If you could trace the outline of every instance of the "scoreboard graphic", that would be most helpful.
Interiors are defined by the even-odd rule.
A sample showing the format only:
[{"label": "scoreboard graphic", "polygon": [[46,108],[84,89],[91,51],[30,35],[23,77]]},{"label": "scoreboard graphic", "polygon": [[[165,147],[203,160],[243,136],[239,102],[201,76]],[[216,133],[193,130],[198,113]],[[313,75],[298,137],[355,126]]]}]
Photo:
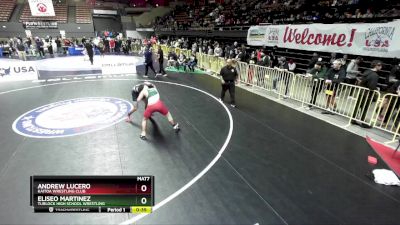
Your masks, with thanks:
[{"label": "scoreboard graphic", "polygon": [[30,203],[33,208],[35,213],[151,213],[154,202],[154,176],[31,176],[30,186],[31,198]]}]

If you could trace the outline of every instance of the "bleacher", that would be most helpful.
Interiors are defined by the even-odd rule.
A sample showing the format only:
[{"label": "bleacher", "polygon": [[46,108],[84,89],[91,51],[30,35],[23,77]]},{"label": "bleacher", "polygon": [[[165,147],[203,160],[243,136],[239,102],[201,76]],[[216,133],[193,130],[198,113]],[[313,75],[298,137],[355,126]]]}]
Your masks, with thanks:
[{"label": "bleacher", "polygon": [[92,10],[88,5],[84,4],[77,4],[76,7],[76,23],[85,24],[89,23],[89,24],[93,22],[92,17]]},{"label": "bleacher", "polygon": [[0,3],[0,22],[8,22],[13,11],[16,5],[16,0],[1,0]]},{"label": "bleacher", "polygon": [[55,16],[53,17],[38,17],[32,16],[29,4],[25,4],[22,14],[19,21],[21,22],[34,21],[56,21],[59,23],[67,23],[68,13],[68,8],[66,4],[54,4]]}]

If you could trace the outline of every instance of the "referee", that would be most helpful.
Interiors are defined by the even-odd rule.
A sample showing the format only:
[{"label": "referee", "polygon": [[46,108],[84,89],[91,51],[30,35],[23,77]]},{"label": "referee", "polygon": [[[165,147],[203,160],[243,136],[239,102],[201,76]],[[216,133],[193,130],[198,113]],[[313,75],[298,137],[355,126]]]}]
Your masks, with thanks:
[{"label": "referee", "polygon": [[160,45],[158,48],[157,56],[158,56],[159,67],[159,71],[158,75],[163,75],[165,78],[167,75],[163,67],[164,58],[164,54],[162,49]]},{"label": "referee", "polygon": [[233,61],[230,59],[228,59],[226,64],[228,64],[222,68],[220,72],[221,80],[222,91],[221,92],[221,96],[220,101],[224,101],[225,93],[228,89],[229,90],[231,101],[231,105],[232,107],[236,107],[235,100],[235,83],[238,83],[238,75],[237,71],[233,66]]}]

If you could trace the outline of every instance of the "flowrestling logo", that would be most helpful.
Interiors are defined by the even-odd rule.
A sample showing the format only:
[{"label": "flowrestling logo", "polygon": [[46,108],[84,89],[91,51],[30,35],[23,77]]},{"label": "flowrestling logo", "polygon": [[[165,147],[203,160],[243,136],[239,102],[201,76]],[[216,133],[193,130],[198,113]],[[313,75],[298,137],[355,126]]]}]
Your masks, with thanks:
[{"label": "flowrestling logo", "polygon": [[126,100],[108,97],[94,97],[90,98],[81,98],[62,101],[53,103],[36,108],[22,115],[13,122],[13,130],[17,133],[24,136],[36,138],[52,138],[72,136],[83,134],[103,129],[122,121],[127,114],[132,108],[132,104]]}]

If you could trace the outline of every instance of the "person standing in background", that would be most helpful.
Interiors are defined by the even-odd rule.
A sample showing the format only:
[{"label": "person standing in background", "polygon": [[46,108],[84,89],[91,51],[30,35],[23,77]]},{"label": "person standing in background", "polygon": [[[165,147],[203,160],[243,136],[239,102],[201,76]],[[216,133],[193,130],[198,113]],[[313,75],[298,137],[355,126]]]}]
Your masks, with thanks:
[{"label": "person standing in background", "polygon": [[19,59],[25,61],[27,60],[26,56],[25,47],[22,41],[18,39],[17,42],[17,46],[16,46],[18,53]]},{"label": "person standing in background", "polygon": [[89,59],[91,63],[92,66],[93,64],[93,58],[94,54],[93,50],[93,46],[89,40],[86,40],[85,46],[84,44],[87,53],[89,57]]},{"label": "person standing in background", "polygon": [[323,81],[325,77],[327,70],[326,66],[324,66],[322,62],[318,62],[314,65],[314,69],[307,70],[306,77],[311,78],[312,80],[312,87],[311,98],[308,107],[306,107],[307,110],[311,110],[316,104],[317,97],[323,88]]},{"label": "person standing in background", "polygon": [[326,107],[328,111],[321,112],[324,114],[332,114],[332,111],[336,110],[336,94],[339,84],[345,79],[346,75],[345,71],[346,70],[342,69],[342,64],[340,60],[335,60],[334,62],[333,60],[332,68],[329,69],[326,75],[325,83],[326,87],[326,92],[327,98]]},{"label": "person standing in background", "polygon": [[86,37],[84,35],[82,39],[81,38],[82,45],[84,45],[85,47],[86,41]]},{"label": "person standing in background", "polygon": [[[350,61],[346,68],[346,77],[345,81],[347,84],[356,85],[358,84],[358,78],[361,74],[361,72],[359,70],[359,65],[362,61],[363,60],[360,56],[355,59]],[[353,98],[353,95],[356,89],[355,88],[350,86],[349,98]]]},{"label": "person standing in background", "polygon": [[128,49],[128,53],[131,52],[131,46],[132,42],[131,38],[128,38],[126,42]]},{"label": "person standing in background", "polygon": [[105,38],[103,39],[104,49],[105,53],[109,53],[110,51],[110,45],[109,38]]},{"label": "person standing in background", "polygon": [[220,100],[224,102],[225,93],[228,89],[229,90],[231,101],[231,106],[235,108],[236,107],[235,98],[235,84],[238,83],[238,74],[237,70],[233,66],[233,61],[230,59],[228,59],[225,66],[221,69],[220,73],[221,79],[221,87],[222,87]]},{"label": "person standing in background", "polygon": [[389,76],[387,78],[387,83],[389,83],[391,78],[396,78],[394,79],[400,80],[400,60],[398,58],[394,58],[392,64],[392,65]]},{"label": "person standing in background", "polygon": [[47,42],[47,48],[49,53],[51,57],[54,57],[54,55],[52,43],[52,39],[53,38],[49,37],[46,42]]},{"label": "person standing in background", "polygon": [[159,66],[159,71],[158,75],[163,75],[165,78],[167,75],[166,71],[165,73],[163,62],[164,62],[164,54],[162,49],[161,46],[158,46],[158,50],[157,54]]},{"label": "person standing in background", "polygon": [[293,74],[296,68],[296,63],[292,60],[294,59],[289,59],[288,64],[288,68],[289,72],[293,72]]},{"label": "person standing in background", "polygon": [[36,37],[36,41],[35,39],[37,49],[39,53],[40,57],[44,58],[45,56],[43,44],[44,46],[44,44],[42,40],[40,38]]},{"label": "person standing in background", "polygon": [[373,92],[378,89],[377,88],[379,77],[380,76],[376,73],[382,69],[382,62],[378,60],[374,60],[371,64],[372,69],[368,69],[362,74],[362,78],[360,84],[361,87],[368,88],[368,90],[362,90],[358,96],[357,102],[353,113],[351,123],[357,125],[358,125],[364,128],[370,128],[372,127],[368,124],[363,123],[359,124],[355,119],[356,119],[359,112],[361,109],[361,115],[360,120],[364,122],[365,119],[369,108],[371,103],[373,99]]},{"label": "person standing in background", "polygon": [[310,69],[314,68],[315,64],[319,61],[319,59],[318,61],[319,57],[318,53],[314,52],[313,55],[308,64],[308,68]]},{"label": "person standing in background", "polygon": [[331,55],[330,63],[333,64],[333,62],[337,60],[336,53],[334,52],[332,52]]},{"label": "person standing in background", "polygon": [[62,49],[61,41],[58,36],[55,41],[57,48],[57,54],[62,54],[63,50]]},{"label": "person standing in background", "polygon": [[346,77],[346,83],[354,85],[356,85],[357,81],[357,76],[361,75],[361,73],[359,70],[359,65],[362,61],[363,60],[362,57],[357,57],[356,59],[352,60],[351,61],[348,65],[346,71],[347,72]]},{"label": "person standing in background", "polygon": [[98,42],[98,47],[100,54],[101,57],[104,57],[105,47],[105,46],[102,40],[100,40],[99,44]]},{"label": "person standing in background", "polygon": [[109,41],[110,53],[114,53],[115,52],[115,48],[116,44],[114,39],[112,37]]}]

